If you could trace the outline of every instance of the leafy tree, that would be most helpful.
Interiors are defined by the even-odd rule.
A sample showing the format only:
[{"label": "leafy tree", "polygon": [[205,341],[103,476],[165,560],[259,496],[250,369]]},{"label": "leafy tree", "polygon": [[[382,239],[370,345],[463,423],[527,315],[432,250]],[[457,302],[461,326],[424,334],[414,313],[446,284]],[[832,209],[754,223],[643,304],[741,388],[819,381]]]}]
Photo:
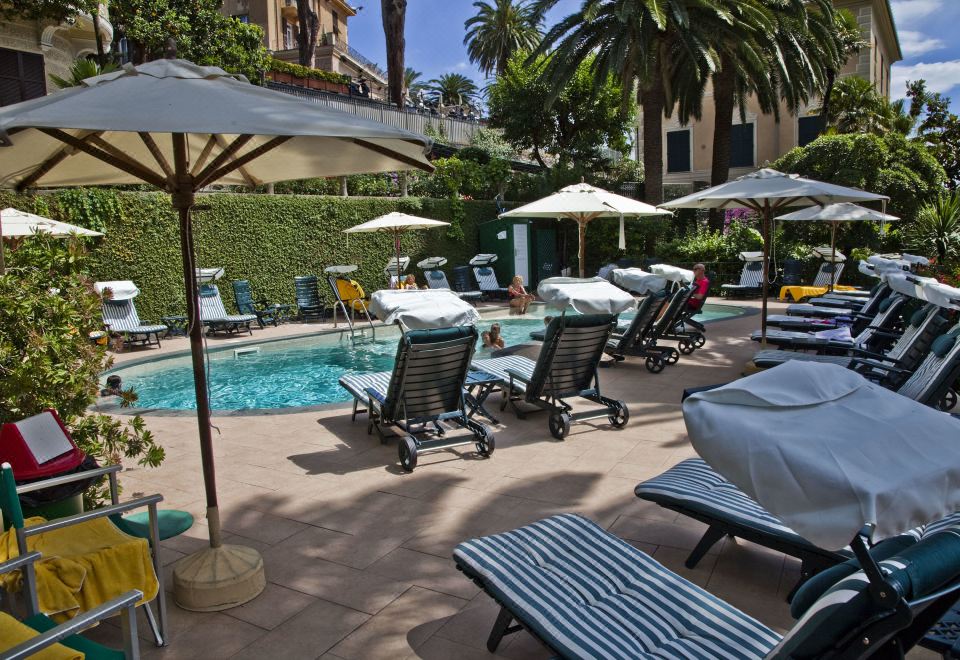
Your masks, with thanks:
[{"label": "leafy tree", "polygon": [[424,83],[418,81],[422,76],[422,72],[417,71],[410,67],[406,67],[404,71],[404,90],[411,93],[424,88]]},{"label": "leafy tree", "polygon": [[101,67],[97,62],[84,58],[79,58],[71,65],[68,78],[63,78],[49,73],[49,77],[55,86],[60,89],[79,86],[83,80],[99,75],[109,73],[117,70],[119,68],[114,64],[109,62]]},{"label": "leafy tree", "polygon": [[[612,75],[607,75],[602,85],[597,83],[594,72],[595,64],[593,56],[585,59],[564,86],[552,94],[551,84],[540,75],[546,58],[540,57],[530,63],[524,53],[518,53],[510,60],[505,73],[488,89],[488,101],[491,126],[503,129],[505,139],[518,151],[530,150],[538,163],[545,167],[544,152],[553,156],[562,164],[573,162],[602,164],[601,147],[606,146],[622,153],[627,149],[626,134],[633,121],[632,109],[622,106],[623,90]],[[552,103],[545,105],[544,99],[555,96]]]},{"label": "leafy tree", "polygon": [[138,64],[164,56],[168,38],[176,40],[178,56],[198,64],[219,66],[230,72],[241,73],[255,81],[264,67],[266,51],[262,44],[263,33],[259,26],[242,23],[236,19],[223,16],[219,11],[223,0],[112,0],[110,7],[111,17],[117,33],[116,41],[125,36],[130,44],[134,62]]},{"label": "leafy tree", "polygon": [[879,94],[873,84],[867,80],[856,76],[850,76],[837,81],[833,88],[829,103],[824,102],[819,113],[826,118],[828,127],[838,133],[855,133],[870,132],[880,134],[891,129],[894,118],[894,112],[889,102]]},{"label": "leafy tree", "polygon": [[952,190],[960,189],[960,118],[950,111],[950,98],[938,93],[928,92],[924,79],[908,83],[907,97],[910,101],[909,115],[916,121],[916,139],[927,147],[947,172],[948,185]]},{"label": "leafy tree", "polygon": [[905,237],[907,245],[921,254],[931,254],[936,256],[938,266],[944,267],[955,266],[960,255],[960,192],[954,190],[952,193],[940,195],[936,200],[923,206],[920,210],[916,221],[907,228]]},{"label": "leafy tree", "polygon": [[478,95],[478,89],[475,83],[465,75],[457,73],[447,73],[429,82],[428,88],[442,97],[441,102],[447,105],[469,103]]},{"label": "leafy tree", "polygon": [[523,0],[493,0],[493,3],[479,0],[472,3],[478,14],[466,20],[464,26],[467,31],[463,44],[467,46],[470,61],[478,65],[481,71],[488,76],[494,73],[499,76],[505,72],[510,57],[517,51],[532,51],[538,44],[542,36],[541,27],[543,20],[542,15],[530,4]]},{"label": "leafy tree", "polygon": [[404,80],[405,70],[405,38],[404,34],[407,0],[381,0],[381,8],[382,20],[386,41],[387,72],[389,92],[391,102],[401,108],[403,107]]},{"label": "leafy tree", "polygon": [[19,19],[38,20],[49,20],[60,22],[83,12],[89,13],[96,10],[96,0],[6,0],[0,4],[0,20],[15,20]]}]

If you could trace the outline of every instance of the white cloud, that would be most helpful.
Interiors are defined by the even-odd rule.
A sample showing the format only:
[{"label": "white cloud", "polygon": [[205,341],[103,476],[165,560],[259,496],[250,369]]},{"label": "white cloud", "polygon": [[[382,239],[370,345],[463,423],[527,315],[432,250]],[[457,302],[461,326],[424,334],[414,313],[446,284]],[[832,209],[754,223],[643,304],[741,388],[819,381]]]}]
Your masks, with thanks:
[{"label": "white cloud", "polygon": [[899,38],[904,57],[907,59],[945,48],[946,44],[943,40],[931,37],[920,31],[904,30],[898,30]]},{"label": "white cloud", "polygon": [[904,27],[911,26],[941,10],[944,4],[943,0],[893,0],[892,7],[894,18],[899,27]]},{"label": "white cloud", "polygon": [[456,64],[453,68],[456,71],[463,71],[469,68],[469,64],[465,61],[461,61]]},{"label": "white cloud", "polygon": [[960,84],[960,59],[941,62],[923,62],[911,65],[895,65],[892,69],[892,79],[891,88],[895,98],[904,96],[906,82],[921,79],[926,80],[928,91],[948,94]]}]

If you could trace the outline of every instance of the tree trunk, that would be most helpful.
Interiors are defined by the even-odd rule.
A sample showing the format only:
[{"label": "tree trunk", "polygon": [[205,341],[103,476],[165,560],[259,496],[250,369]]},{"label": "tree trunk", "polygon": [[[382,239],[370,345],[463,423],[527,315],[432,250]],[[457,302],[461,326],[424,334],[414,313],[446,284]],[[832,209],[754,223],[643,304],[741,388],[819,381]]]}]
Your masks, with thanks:
[{"label": "tree trunk", "polygon": [[548,169],[548,167],[544,161],[540,153],[538,146],[534,145],[532,153],[535,159],[540,166],[545,169]]},{"label": "tree trunk", "polygon": [[[732,122],[735,102],[734,97],[734,66],[724,58],[720,71],[713,76],[713,90],[715,110],[715,120],[711,170],[711,186],[719,185],[728,181],[731,157],[731,140]],[[718,232],[724,228],[724,211],[717,209],[710,209],[709,228]]]},{"label": "tree trunk", "polygon": [[405,44],[404,29],[407,0],[381,0],[382,19],[386,42],[387,71],[390,102],[403,109],[403,96],[405,61]]},{"label": "tree trunk", "polygon": [[640,103],[643,113],[643,128],[644,152],[643,156],[645,177],[644,194],[644,201],[652,205],[657,205],[663,201],[663,144],[662,127],[665,102],[662,80],[658,69],[649,85],[639,91]]},{"label": "tree trunk", "polygon": [[103,47],[103,40],[100,31],[99,4],[97,2],[92,8],[91,13],[93,21],[93,26],[95,38],[96,52],[96,60],[99,67],[102,68],[105,63],[105,55]]},{"label": "tree trunk", "polygon": [[821,107],[821,124],[824,131],[829,124],[830,108],[831,98],[836,79],[836,73],[830,68],[826,73],[826,82]]},{"label": "tree trunk", "polygon": [[313,67],[314,56],[319,28],[319,21],[316,13],[312,11],[309,0],[297,0],[299,55],[298,60],[300,65],[307,67]]}]

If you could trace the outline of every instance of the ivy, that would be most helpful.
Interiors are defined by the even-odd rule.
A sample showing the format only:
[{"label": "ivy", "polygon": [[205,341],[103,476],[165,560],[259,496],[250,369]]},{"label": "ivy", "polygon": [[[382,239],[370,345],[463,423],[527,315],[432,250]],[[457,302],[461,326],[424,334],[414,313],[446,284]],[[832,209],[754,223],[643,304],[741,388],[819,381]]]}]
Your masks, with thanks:
[{"label": "ivy", "polygon": [[299,77],[320,80],[333,83],[346,84],[350,83],[350,77],[342,74],[303,66],[298,64],[288,62],[268,56],[265,62],[265,66],[266,70],[279,72]]}]

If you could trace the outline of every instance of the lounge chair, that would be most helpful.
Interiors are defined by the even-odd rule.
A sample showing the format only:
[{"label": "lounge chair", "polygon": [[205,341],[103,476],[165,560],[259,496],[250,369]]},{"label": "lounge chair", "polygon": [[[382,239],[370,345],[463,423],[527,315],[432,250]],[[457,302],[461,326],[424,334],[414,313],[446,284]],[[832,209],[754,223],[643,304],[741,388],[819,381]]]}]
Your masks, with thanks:
[{"label": "lounge chair", "polygon": [[337,326],[337,313],[338,309],[343,312],[344,319],[353,334],[356,314],[360,313],[370,327],[372,335],[376,334],[368,308],[369,301],[359,283],[346,276],[358,270],[357,265],[339,265],[327,267],[324,271],[327,276],[327,282],[335,301],[333,313],[334,328]]},{"label": "lounge chair", "polygon": [[[679,352],[685,354],[691,354],[697,349],[705,345],[706,339],[703,325],[693,320],[693,316],[699,313],[706,300],[706,297],[697,308],[691,308],[689,303],[695,290],[694,275],[692,271],[664,264],[655,264],[650,267],[651,272],[673,282],[675,287],[684,292],[682,303],[678,300],[676,307],[670,306],[660,319],[660,323],[656,326],[654,341],[660,339],[677,341]],[[678,358],[677,352],[670,349],[670,363],[676,362]],[[687,330],[686,325],[692,326],[693,330]]]},{"label": "lounge chair", "polygon": [[628,325],[618,327],[607,344],[606,353],[619,361],[628,356],[646,357],[645,366],[652,373],[659,373],[665,368],[666,362],[662,351],[648,346],[661,313],[673,296],[668,292],[666,279],[639,269],[616,269],[609,275],[613,283],[635,294],[643,295],[635,315]]},{"label": "lounge chair", "polygon": [[[440,268],[447,263],[446,258],[440,257],[432,257],[419,261],[417,266],[423,270],[427,284],[430,289],[436,289],[453,290],[445,274]],[[455,291],[460,298],[472,302],[480,300],[484,292],[477,290],[471,291]]]},{"label": "lounge chair", "polygon": [[[956,599],[960,584],[960,529],[953,525],[941,528],[878,564],[872,558],[867,570],[841,579],[813,601],[800,620],[783,636],[670,570],[646,554],[579,515],[558,515],[505,533],[470,540],[457,546],[452,554],[458,567],[502,607],[487,641],[488,651],[495,651],[504,635],[524,629],[546,646],[556,658],[593,659],[673,657],[745,659],[750,658],[864,658],[887,648],[900,655],[910,649]],[[877,596],[880,573],[888,585],[898,585],[894,594]]]},{"label": "lounge chair", "polygon": [[468,293],[478,290],[478,286],[473,275],[471,266],[455,266],[452,270],[452,290],[458,293]]},{"label": "lounge chair", "polygon": [[501,287],[497,279],[496,273],[491,265],[496,262],[498,258],[496,254],[479,254],[472,258],[469,263],[473,268],[473,273],[481,291],[485,295],[503,299],[506,299],[508,295],[506,287]]},{"label": "lounge chair", "polygon": [[[387,323],[397,322],[403,327],[409,327],[411,321],[417,321],[422,328],[405,331],[399,340],[394,368],[391,372],[345,375],[338,381],[354,398],[352,419],[356,418],[359,404],[365,404],[368,417],[368,434],[376,430],[382,442],[387,442],[383,427],[396,426],[404,432],[398,447],[400,463],[404,470],[411,471],[416,467],[420,453],[463,445],[474,444],[479,454],[486,457],[493,453],[495,446],[494,436],[486,426],[470,418],[466,405],[464,388],[479,335],[474,325],[479,316],[475,310],[452,293],[421,291],[388,291],[376,291],[371,302],[372,310]],[[459,427],[469,432],[466,436],[448,437],[444,424]],[[431,306],[443,308],[434,319],[427,317]],[[453,323],[453,327],[437,327],[439,323]],[[466,310],[456,309],[461,304]]]},{"label": "lounge chair", "polygon": [[721,296],[728,297],[752,297],[761,295],[763,274],[762,269],[762,252],[742,252],[738,255],[744,263],[738,284],[721,284]]},{"label": "lounge chair", "polygon": [[296,303],[301,321],[305,323],[309,322],[320,321],[323,316],[323,303],[319,295],[318,280],[316,276],[310,275],[308,276],[300,276],[294,277]]},{"label": "lounge chair", "polygon": [[139,289],[130,281],[95,282],[95,290],[101,295],[103,320],[109,331],[123,335],[125,344],[155,345],[160,348],[160,336],[167,333],[168,329],[167,325],[143,323],[140,319],[133,300],[139,293]]},{"label": "lounge chair", "polygon": [[200,309],[200,319],[208,329],[208,334],[215,334],[221,332],[232,334],[245,331],[252,334],[251,324],[259,319],[255,314],[243,314],[231,315],[227,313],[218,288],[216,284],[201,284],[199,289]]},{"label": "lounge chair", "polygon": [[285,320],[293,306],[288,304],[269,303],[266,299],[255,300],[248,280],[233,280],[232,285],[236,305],[240,314],[252,314],[256,316],[259,327],[263,328],[268,324],[277,327],[279,323]]},{"label": "lounge chair", "polygon": [[385,266],[383,270],[384,275],[387,280],[389,289],[397,289],[399,284],[410,264],[410,256],[401,255],[398,262],[397,257],[392,257]]}]

